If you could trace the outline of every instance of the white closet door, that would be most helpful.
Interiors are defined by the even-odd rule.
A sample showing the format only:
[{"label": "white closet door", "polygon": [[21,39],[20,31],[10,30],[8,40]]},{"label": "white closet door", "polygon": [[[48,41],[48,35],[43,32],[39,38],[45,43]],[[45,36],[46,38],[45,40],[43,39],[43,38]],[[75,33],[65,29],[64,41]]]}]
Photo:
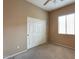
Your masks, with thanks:
[{"label": "white closet door", "polygon": [[30,49],[31,48],[39,45],[46,42],[45,36],[46,34],[46,21],[44,20],[37,19],[29,17],[27,19],[27,49]]}]

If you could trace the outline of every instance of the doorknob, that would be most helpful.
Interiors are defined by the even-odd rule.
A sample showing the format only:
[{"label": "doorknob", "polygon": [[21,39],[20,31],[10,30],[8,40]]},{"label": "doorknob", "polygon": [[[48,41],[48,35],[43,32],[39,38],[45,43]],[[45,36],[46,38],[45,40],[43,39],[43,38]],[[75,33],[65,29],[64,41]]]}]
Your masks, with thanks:
[{"label": "doorknob", "polygon": [[26,35],[29,36],[29,34]]}]

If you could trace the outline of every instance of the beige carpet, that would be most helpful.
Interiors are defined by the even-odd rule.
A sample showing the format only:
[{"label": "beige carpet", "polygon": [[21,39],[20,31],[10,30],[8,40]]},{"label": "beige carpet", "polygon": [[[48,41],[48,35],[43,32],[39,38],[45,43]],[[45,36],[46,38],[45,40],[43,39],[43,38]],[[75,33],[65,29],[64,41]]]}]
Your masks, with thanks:
[{"label": "beige carpet", "polygon": [[49,44],[44,44],[42,45],[31,49],[26,52],[14,57],[14,59],[75,59],[74,56],[75,58],[74,54],[75,54],[74,50],[66,48],[61,46]]}]

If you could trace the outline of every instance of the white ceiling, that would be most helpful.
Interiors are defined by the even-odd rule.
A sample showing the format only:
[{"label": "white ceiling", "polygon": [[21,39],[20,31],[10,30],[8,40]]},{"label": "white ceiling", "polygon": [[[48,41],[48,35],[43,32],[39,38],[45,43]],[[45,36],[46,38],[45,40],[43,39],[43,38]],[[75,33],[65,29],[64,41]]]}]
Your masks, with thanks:
[{"label": "white ceiling", "polygon": [[47,11],[49,11],[57,9],[67,5],[71,4],[75,2],[75,0],[63,0],[65,1],[56,0],[55,4],[53,1],[54,0],[50,1],[47,5],[44,6],[43,4],[48,0],[25,0],[43,9]]}]

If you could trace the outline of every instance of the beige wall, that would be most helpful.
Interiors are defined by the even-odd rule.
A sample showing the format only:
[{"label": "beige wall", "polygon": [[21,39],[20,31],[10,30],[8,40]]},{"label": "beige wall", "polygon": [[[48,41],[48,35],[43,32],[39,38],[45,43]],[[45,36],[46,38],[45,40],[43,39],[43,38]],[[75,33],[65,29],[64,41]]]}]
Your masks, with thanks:
[{"label": "beige wall", "polygon": [[[35,18],[42,19],[47,21],[48,17],[48,13],[45,11],[29,3],[24,0],[4,0],[4,8],[3,6],[4,10],[4,21],[3,19],[4,25],[3,23],[4,27],[4,33],[3,31],[4,35],[4,57],[17,53],[17,52],[25,50],[27,47],[27,42],[26,44],[27,41],[26,36],[27,30],[26,26],[28,26],[26,24],[27,20],[27,16],[29,16]],[[20,49],[15,48],[18,46],[20,46]]]},{"label": "beige wall", "polygon": [[58,9],[54,11],[52,11],[49,13],[50,19],[49,24],[50,22],[49,27],[50,25],[49,29],[50,27],[49,32],[50,36],[49,34],[49,40],[50,38],[49,42],[56,44],[62,45],[66,47],[73,48],[74,48],[75,43],[74,45],[75,41],[75,38],[74,40],[75,36],[73,35],[66,35],[58,34],[58,16],[68,14],[76,12],[75,11],[75,4],[70,4],[72,5],[69,5],[65,7]]}]

